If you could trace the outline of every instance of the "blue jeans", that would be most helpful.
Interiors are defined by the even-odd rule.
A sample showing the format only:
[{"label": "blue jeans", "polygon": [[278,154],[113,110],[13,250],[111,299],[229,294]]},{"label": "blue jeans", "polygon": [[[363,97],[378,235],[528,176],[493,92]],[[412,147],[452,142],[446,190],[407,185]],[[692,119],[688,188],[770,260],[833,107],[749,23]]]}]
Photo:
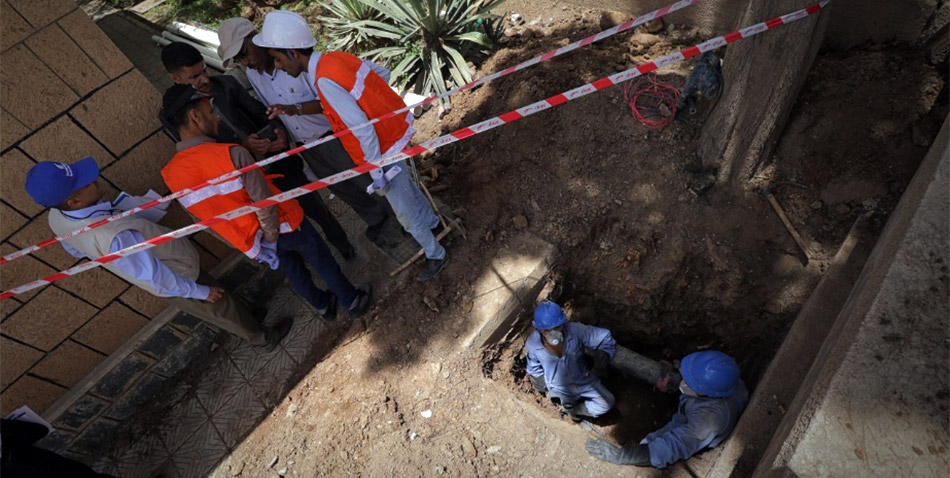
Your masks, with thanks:
[{"label": "blue jeans", "polygon": [[443,259],[446,255],[446,250],[437,241],[431,230],[439,225],[439,221],[427,199],[416,184],[412,181],[410,172],[404,160],[384,168],[385,172],[396,166],[400,167],[402,171],[390,182],[390,188],[385,197],[389,202],[399,222],[408,233],[419,243],[428,259]]},{"label": "blue jeans", "polygon": [[328,293],[316,287],[306,266],[308,262],[326,283],[329,289],[346,308],[352,305],[357,296],[357,290],[343,273],[327,246],[307,219],[305,218],[298,229],[288,234],[280,234],[277,243],[277,253],[280,263],[280,268],[288,278],[294,290],[318,310],[325,310],[329,304]]}]

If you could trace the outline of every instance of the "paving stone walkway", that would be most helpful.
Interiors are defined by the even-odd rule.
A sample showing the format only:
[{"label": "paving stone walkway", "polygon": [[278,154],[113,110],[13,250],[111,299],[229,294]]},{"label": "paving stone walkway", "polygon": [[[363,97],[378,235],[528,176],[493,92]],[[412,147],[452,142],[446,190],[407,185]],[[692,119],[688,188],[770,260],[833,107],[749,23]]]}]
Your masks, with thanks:
[{"label": "paving stone walkway", "polygon": [[[189,365],[180,375],[176,384],[161,391],[117,432],[115,442],[98,457],[85,457],[95,470],[125,478],[186,477],[204,477],[257,426],[309,369],[319,361],[345,333],[351,322],[344,310],[340,310],[336,321],[329,323],[318,317],[313,309],[294,292],[278,272],[268,272],[258,283],[280,282],[275,292],[269,292],[270,287],[246,287],[240,295],[253,302],[266,303],[268,308],[267,325],[289,315],[294,317],[294,325],[286,339],[270,353],[225,333],[219,333],[209,352]],[[323,196],[340,221],[357,250],[358,257],[350,261],[337,260],[353,283],[373,282],[377,297],[385,294],[390,272],[417,250],[411,238],[405,238],[395,229],[388,232],[404,239],[397,249],[382,251],[364,237],[365,224],[340,199],[330,199],[324,191]],[[258,266],[245,261],[229,273],[225,282],[247,278],[259,270]],[[405,274],[415,274],[418,268],[411,268]]]}]

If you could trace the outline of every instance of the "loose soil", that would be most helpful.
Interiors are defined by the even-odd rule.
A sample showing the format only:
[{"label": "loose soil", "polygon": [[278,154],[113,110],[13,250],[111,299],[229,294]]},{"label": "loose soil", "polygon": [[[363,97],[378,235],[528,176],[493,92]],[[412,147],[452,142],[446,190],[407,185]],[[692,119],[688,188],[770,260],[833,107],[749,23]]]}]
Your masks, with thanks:
[{"label": "loose soil", "polygon": [[[286,466],[288,476],[630,476],[631,470],[596,461],[583,451],[584,440],[595,437],[564,417],[523,379],[522,335],[487,352],[461,350],[461,338],[469,334],[473,288],[494,254],[517,230],[527,230],[558,246],[558,297],[574,320],[611,329],[620,344],[652,358],[672,361],[698,349],[718,349],[737,357],[747,383],[754,387],[801,307],[858,214],[873,217],[869,240],[879,233],[947,114],[947,91],[940,74],[910,49],[892,46],[841,52],[822,52],[812,69],[773,158],[751,182],[749,194],[739,197],[714,185],[715,164],[697,168],[693,157],[703,113],[655,131],[636,124],[618,86],[438,150],[418,160],[429,185],[465,222],[468,240],[456,237],[448,247],[452,263],[436,281],[419,285],[408,274],[318,362],[215,472],[215,476],[274,476]],[[440,119],[434,107],[417,120],[418,142],[533,102],[703,40],[693,29],[677,27],[655,35],[638,32],[618,36],[456,96],[450,112]],[[480,68],[481,74],[492,73],[602,29],[598,15],[557,5],[548,19],[514,28],[505,47]],[[617,443],[631,442],[670,419],[676,399],[614,374],[606,383],[618,393],[618,409],[596,423]],[[751,190],[780,180],[795,180],[805,188],[777,188],[775,195],[816,256],[807,264],[767,201]],[[710,453],[665,471],[637,470],[637,476],[687,476],[711,465]],[[681,87],[692,63],[662,70],[658,78]]]}]

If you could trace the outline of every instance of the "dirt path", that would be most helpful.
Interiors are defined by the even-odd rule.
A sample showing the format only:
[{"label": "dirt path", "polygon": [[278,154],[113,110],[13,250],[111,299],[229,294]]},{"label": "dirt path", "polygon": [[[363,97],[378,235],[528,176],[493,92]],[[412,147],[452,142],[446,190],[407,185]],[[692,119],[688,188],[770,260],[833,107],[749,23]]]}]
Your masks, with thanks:
[{"label": "dirt path", "polygon": [[[694,129],[681,121],[661,130],[648,130],[633,121],[617,87],[442,149],[420,161],[421,170],[437,167],[439,196],[466,220],[469,239],[451,244],[452,264],[438,280],[423,286],[404,276],[368,319],[354,325],[347,336],[296,385],[264,421],[221,464],[213,476],[451,476],[686,476],[703,471],[714,458],[711,452],[664,472],[626,469],[592,460],[582,449],[590,434],[557,414],[555,408],[531,391],[518,373],[520,341],[513,341],[487,377],[480,352],[460,350],[460,339],[472,329],[466,306],[487,259],[517,230],[529,230],[558,246],[562,297],[574,319],[611,328],[622,344],[654,358],[674,359],[699,348],[719,349],[737,356],[747,382],[753,386],[856,215],[869,211],[881,228],[946,115],[946,90],[940,75],[911,52],[895,48],[820,55],[771,165],[755,180],[761,185],[794,178],[808,188],[780,190],[776,195],[819,257],[803,268],[796,247],[766,201],[754,195],[738,198],[708,186],[710,171],[693,167]],[[559,92],[700,40],[691,30],[676,29],[656,35],[623,35],[458,96],[451,113],[440,121],[433,109],[419,120],[417,142]],[[549,10],[564,13],[545,26],[524,25],[481,70],[495,71],[601,29],[596,18],[559,6]],[[620,411],[598,423],[618,441],[633,440],[668,419],[674,398],[616,378],[608,384],[622,389]],[[662,78],[681,86],[689,65],[662,72]]]}]

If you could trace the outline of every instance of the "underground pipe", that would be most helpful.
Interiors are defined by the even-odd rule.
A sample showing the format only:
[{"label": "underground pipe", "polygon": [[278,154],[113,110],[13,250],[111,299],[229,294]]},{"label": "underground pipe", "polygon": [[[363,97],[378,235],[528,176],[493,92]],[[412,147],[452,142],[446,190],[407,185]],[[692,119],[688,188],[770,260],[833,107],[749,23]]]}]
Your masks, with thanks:
[{"label": "underground pipe", "polygon": [[657,385],[658,381],[664,377],[666,369],[669,369],[669,379],[666,386],[667,391],[673,391],[677,390],[682,379],[678,371],[669,366],[665,366],[657,361],[648,358],[634,352],[624,347],[617,345],[615,354],[610,361],[610,365],[627,375],[631,376],[653,385]]}]

